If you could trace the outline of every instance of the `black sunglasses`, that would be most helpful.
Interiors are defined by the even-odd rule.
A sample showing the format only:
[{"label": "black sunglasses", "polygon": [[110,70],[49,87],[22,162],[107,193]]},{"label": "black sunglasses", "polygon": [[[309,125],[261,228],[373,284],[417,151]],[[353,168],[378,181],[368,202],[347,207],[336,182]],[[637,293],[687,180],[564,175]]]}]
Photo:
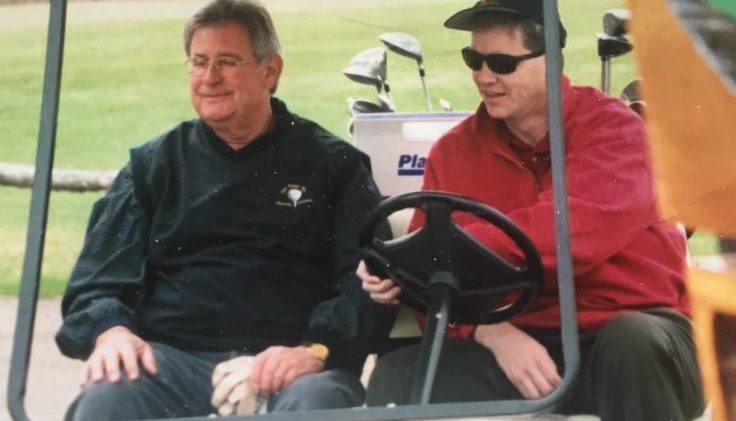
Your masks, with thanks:
[{"label": "black sunglasses", "polygon": [[462,49],[462,54],[465,64],[472,70],[477,71],[481,69],[483,62],[495,73],[504,75],[513,73],[516,69],[518,64],[523,61],[544,55],[544,51],[533,52],[525,55],[517,56],[496,53],[484,55],[474,50],[470,47],[466,47]]}]

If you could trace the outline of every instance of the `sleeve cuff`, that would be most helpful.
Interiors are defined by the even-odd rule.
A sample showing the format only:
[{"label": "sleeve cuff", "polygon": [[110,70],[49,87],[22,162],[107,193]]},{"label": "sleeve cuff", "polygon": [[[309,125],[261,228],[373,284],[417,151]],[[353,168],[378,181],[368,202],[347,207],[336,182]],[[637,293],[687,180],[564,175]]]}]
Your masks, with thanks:
[{"label": "sleeve cuff", "polygon": [[127,328],[132,331],[134,331],[133,326],[129,319],[122,315],[110,315],[105,318],[100,320],[96,323],[91,331],[91,347],[93,348],[98,336],[107,330],[113,327],[118,326],[122,326]]}]

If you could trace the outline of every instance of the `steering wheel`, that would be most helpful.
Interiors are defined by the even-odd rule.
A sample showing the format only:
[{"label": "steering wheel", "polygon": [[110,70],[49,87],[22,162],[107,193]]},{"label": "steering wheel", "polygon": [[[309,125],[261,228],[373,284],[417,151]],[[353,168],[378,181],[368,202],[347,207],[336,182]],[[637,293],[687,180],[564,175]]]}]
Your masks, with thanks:
[{"label": "steering wheel", "polygon": [[[400,299],[403,303],[420,312],[426,313],[430,303],[431,293],[431,279],[439,270],[453,275],[456,295],[450,320],[454,322],[473,324],[496,323],[510,318],[524,310],[536,297],[543,284],[542,267],[539,255],[531,240],[507,217],[494,208],[462,196],[441,192],[424,191],[401,195],[384,200],[370,213],[361,233],[361,242],[364,260],[370,272],[382,278],[391,277],[402,289]],[[452,218],[454,212],[469,213],[497,227],[515,243],[524,256],[525,262],[521,265],[510,262],[465,232]],[[383,240],[375,237],[377,226],[393,213],[406,208],[418,208],[425,214],[425,224],[414,232],[392,240]]]}]

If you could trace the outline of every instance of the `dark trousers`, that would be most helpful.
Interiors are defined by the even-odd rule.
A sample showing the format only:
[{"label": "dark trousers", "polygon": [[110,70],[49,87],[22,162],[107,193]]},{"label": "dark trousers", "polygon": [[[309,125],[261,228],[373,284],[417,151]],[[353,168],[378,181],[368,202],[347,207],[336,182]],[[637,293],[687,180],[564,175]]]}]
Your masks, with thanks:
[{"label": "dark trousers", "polygon": [[[685,317],[669,309],[654,309],[649,311],[625,313],[609,321],[598,332],[583,332],[580,337],[581,359],[580,371],[569,397],[557,411],[564,414],[598,414],[602,421],[689,421],[702,413],[704,406],[690,323]],[[432,395],[432,402],[451,402],[522,399],[522,395],[507,378],[489,350],[473,341],[448,340],[444,346]],[[391,352],[379,358],[370,380],[367,396],[368,406],[382,406],[389,403],[408,404],[411,384],[419,347],[415,345]],[[563,363],[559,332],[528,332],[546,347],[562,373]]]},{"label": "dark trousers", "polygon": [[[67,411],[66,420],[79,421],[133,420],[205,416],[216,412],[209,402],[213,391],[211,380],[213,369],[218,363],[236,357],[234,353],[185,352],[162,344],[152,343],[156,360],[158,372],[157,376],[143,375],[133,382],[125,378],[118,383],[102,382],[86,386]],[[342,370],[328,370],[322,372],[303,376],[277,394],[271,396],[267,404],[269,412],[275,412],[362,406],[365,391],[356,375]]]}]

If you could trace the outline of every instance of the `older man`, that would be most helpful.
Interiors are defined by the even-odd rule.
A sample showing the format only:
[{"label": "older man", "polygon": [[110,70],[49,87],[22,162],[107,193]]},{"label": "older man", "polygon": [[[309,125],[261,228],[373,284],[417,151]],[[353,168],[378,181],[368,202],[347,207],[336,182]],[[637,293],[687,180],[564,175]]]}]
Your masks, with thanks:
[{"label": "older man", "polygon": [[192,103],[200,119],[183,123],[131,152],[131,158],[106,195],[94,205],[85,244],[63,300],[64,323],[57,336],[58,347],[68,356],[85,359],[82,392],[67,414],[71,420],[139,419],[206,415],[215,411],[211,404],[213,367],[240,355],[221,367],[214,380],[228,379],[214,400],[216,405],[236,405],[243,386],[266,401],[268,411],[356,406],[362,404],[364,392],[358,378],[365,354],[364,343],[371,325],[371,302],[354,273],[359,257],[357,237],[365,215],[379,200],[367,157],[316,124],[290,113],[283,102],[273,98],[283,66],[278,38],[266,9],[251,0],[215,0],[199,11],[186,25],[184,37]]},{"label": "older man", "polygon": [[[572,247],[582,365],[573,393],[560,410],[565,413],[598,413],[604,421],[647,420],[687,420],[699,414],[703,408],[684,284],[685,239],[676,228],[661,220],[656,208],[645,133],[642,120],[622,103],[592,88],[572,86],[567,78],[562,79]],[[448,331],[451,338],[443,352],[432,399],[437,402],[540,398],[551,393],[560,383],[563,364],[559,334],[559,316],[546,96],[542,0],[485,0],[450,17],[445,24],[448,28],[471,31],[471,45],[461,51],[482,99],[477,112],[441,138],[428,156],[423,188],[463,194],[502,210],[529,235],[541,254],[546,288],[530,310],[507,322],[492,325],[452,326]],[[407,403],[417,346],[389,353],[379,361],[369,386],[367,404]],[[466,216],[457,220],[470,234],[512,260],[522,257],[517,248],[493,227]],[[396,302],[401,289],[389,279],[381,279],[368,273],[362,263],[358,272],[365,288],[378,303]],[[560,23],[563,46],[566,32]],[[415,218],[414,229],[422,222]]]}]

